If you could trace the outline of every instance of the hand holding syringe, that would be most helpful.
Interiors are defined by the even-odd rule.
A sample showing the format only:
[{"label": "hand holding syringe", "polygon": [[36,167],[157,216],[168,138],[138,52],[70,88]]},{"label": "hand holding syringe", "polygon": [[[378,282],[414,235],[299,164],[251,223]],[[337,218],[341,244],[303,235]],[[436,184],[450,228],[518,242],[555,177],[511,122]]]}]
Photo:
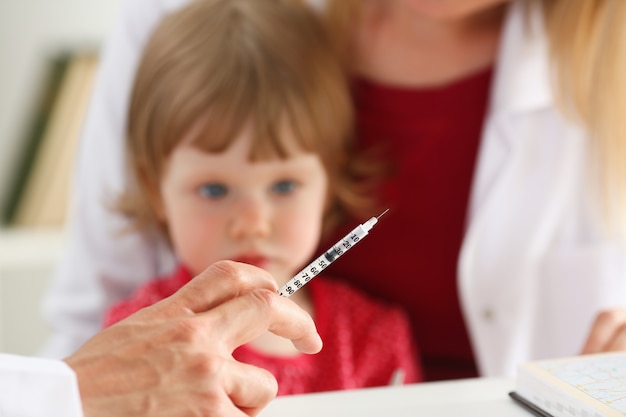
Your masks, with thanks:
[{"label": "hand holding syringe", "polygon": [[278,290],[278,294],[285,297],[291,296],[338,258],[350,249],[357,243],[364,238],[378,221],[378,219],[388,211],[388,209],[376,217],[373,217],[363,224],[359,225],[355,228],[323,254],[308,265],[286,283]]}]

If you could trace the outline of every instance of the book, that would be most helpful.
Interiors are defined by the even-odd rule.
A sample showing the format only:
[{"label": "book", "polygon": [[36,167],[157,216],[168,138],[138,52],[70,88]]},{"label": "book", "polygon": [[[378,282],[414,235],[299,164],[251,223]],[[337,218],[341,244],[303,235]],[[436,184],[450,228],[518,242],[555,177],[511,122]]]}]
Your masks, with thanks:
[{"label": "book", "polygon": [[518,368],[514,392],[509,394],[512,398],[535,415],[546,417],[626,417],[626,352],[609,352],[548,360],[532,361],[521,364]]},{"label": "book", "polygon": [[49,114],[31,167],[27,173],[23,187],[18,196],[9,224],[13,226],[26,227],[40,227],[63,226],[71,191],[71,178],[78,141],[90,94],[93,80],[97,65],[97,54],[90,51],[79,51],[71,54],[67,59],[55,99]]},{"label": "book", "polygon": [[15,215],[21,194],[25,188],[29,174],[33,167],[47,125],[66,70],[70,59],[70,53],[59,53],[49,59],[43,84],[38,98],[26,133],[22,140],[22,146],[17,157],[19,162],[13,176],[8,195],[7,201],[3,207],[2,218],[2,223],[6,225],[10,224]]}]

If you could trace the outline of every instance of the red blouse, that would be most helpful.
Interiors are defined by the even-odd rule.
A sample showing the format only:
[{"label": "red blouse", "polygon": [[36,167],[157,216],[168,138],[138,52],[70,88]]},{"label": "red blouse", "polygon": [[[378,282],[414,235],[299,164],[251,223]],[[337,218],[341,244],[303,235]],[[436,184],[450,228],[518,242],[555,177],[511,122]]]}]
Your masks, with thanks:
[{"label": "red blouse", "polygon": [[[382,85],[359,79],[354,85],[357,119],[357,135],[360,147],[384,146],[387,158],[394,170],[393,177],[383,184],[380,197],[385,208],[390,208],[368,238],[330,267],[329,273],[341,277],[371,293],[404,306],[412,322],[414,336],[419,347],[426,380],[434,380],[477,376],[477,372],[467,331],[461,311],[457,291],[457,261],[465,229],[466,214],[477,152],[488,101],[492,70],[488,69],[443,87],[424,89],[415,89]],[[323,244],[322,250],[355,226],[355,221],[345,226]]]}]

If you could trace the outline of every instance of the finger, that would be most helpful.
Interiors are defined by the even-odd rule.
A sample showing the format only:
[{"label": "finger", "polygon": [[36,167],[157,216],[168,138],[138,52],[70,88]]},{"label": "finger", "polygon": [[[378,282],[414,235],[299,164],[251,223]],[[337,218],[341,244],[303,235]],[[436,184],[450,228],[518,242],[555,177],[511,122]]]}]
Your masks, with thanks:
[{"label": "finger", "polygon": [[268,330],[277,335],[290,339],[296,348],[304,353],[314,354],[319,352],[322,348],[322,340],[310,315],[292,301],[273,292],[271,296],[275,299],[274,304],[276,312],[274,318],[271,322]]},{"label": "finger", "polygon": [[227,374],[229,377],[224,384],[225,391],[235,406],[251,416],[258,414],[271,400],[275,398],[278,390],[277,382],[274,376],[268,371],[248,364],[232,361]]},{"label": "finger", "polygon": [[618,327],[607,344],[606,343],[605,351],[622,351],[626,350],[626,324],[622,324],[622,325]]},{"label": "finger", "polygon": [[623,310],[613,310],[611,311],[605,311],[601,313],[596,317],[589,336],[582,351],[582,354],[596,353],[606,351],[609,344],[613,338],[616,331],[626,320],[626,318]]},{"label": "finger", "polygon": [[277,288],[276,283],[270,274],[259,268],[246,264],[229,261],[220,261],[211,265],[171,297],[166,300],[160,308],[187,309],[195,313],[207,311],[232,298],[255,289],[264,288],[275,292]]},{"label": "finger", "polygon": [[[252,413],[247,409],[243,407],[238,407],[224,391],[219,396],[215,397],[219,400],[217,401],[213,398],[204,402],[201,406],[196,407],[190,415],[222,416],[245,417],[257,415]],[[162,415],[168,415],[167,413]]]},{"label": "finger", "polygon": [[208,329],[212,332],[221,336],[227,350],[231,352],[236,348],[255,339],[264,332],[268,330],[278,335],[292,340],[296,348],[305,353],[317,353],[321,349],[322,343],[312,318],[303,310],[290,300],[280,296],[274,291],[262,290],[253,290],[244,295],[231,300],[198,317],[206,317]]}]

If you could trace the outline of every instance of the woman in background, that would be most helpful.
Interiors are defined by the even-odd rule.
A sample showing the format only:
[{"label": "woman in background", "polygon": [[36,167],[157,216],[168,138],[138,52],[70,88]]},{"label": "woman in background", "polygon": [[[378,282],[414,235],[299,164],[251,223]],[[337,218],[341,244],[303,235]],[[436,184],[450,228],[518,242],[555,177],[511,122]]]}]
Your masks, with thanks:
[{"label": "woman in background", "polygon": [[[377,295],[406,305],[421,349],[425,375],[429,380],[474,376],[512,375],[518,362],[531,359],[626,348],[625,164],[620,162],[626,145],[626,127],[619,118],[626,110],[626,24],[626,3],[620,0],[453,0],[433,2],[426,0],[316,1],[346,59],[347,70],[353,75],[359,145],[380,154],[392,169],[380,189],[380,202],[392,210],[356,253],[348,254],[333,266],[333,273]],[[68,255],[48,296],[45,311],[56,331],[46,350],[49,354],[64,355],[98,330],[105,308],[154,276],[170,272],[174,265],[168,246],[150,234],[118,235],[128,220],[108,211],[107,202],[124,188],[124,140],[129,90],[143,43],[160,17],[188,2],[183,0],[124,2],[122,15],[103,54],[101,70],[84,131],[79,160]]]}]

